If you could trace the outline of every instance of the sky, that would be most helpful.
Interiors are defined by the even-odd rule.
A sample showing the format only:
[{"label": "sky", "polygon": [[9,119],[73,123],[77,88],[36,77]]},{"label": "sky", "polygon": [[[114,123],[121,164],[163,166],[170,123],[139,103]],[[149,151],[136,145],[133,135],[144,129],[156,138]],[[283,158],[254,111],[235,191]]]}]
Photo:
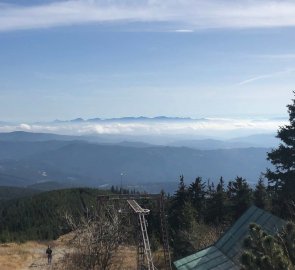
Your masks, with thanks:
[{"label": "sky", "polygon": [[295,1],[279,0],[95,0],[62,1],[42,0],[0,0],[0,121],[27,123],[60,119],[65,120],[80,117],[85,119],[98,117],[105,118],[131,116],[143,116],[152,117],[161,115],[198,118],[207,117],[215,118],[248,119],[287,117],[286,105],[290,103],[295,89]]}]

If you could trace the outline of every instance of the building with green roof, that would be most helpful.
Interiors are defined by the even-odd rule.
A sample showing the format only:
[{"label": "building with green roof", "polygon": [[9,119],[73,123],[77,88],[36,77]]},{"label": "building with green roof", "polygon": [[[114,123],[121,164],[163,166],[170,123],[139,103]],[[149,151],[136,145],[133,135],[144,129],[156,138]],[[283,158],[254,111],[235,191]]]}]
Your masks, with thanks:
[{"label": "building with green roof", "polygon": [[248,234],[249,230],[249,224],[255,223],[261,226],[263,230],[271,234],[275,234],[285,225],[285,221],[259,208],[252,206],[247,210],[221,238],[213,245],[196,253],[181,259],[174,262],[175,269],[180,270],[237,270],[241,268],[240,261],[240,257],[243,251],[242,245],[245,238]]}]

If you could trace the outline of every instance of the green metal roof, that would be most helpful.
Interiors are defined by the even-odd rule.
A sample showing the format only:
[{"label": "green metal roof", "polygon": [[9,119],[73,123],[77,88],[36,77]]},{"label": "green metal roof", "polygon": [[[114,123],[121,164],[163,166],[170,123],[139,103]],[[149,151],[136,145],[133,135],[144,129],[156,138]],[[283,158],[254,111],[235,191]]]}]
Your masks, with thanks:
[{"label": "green metal roof", "polygon": [[175,268],[180,270],[199,269],[227,269],[231,270],[240,269],[230,260],[218,249],[215,246],[211,246],[194,254],[184,258],[175,262],[174,261]]},{"label": "green metal roof", "polygon": [[265,211],[254,206],[252,206],[246,211],[224,235],[213,245],[192,255],[186,257],[174,262],[174,265],[177,270],[207,270],[211,269],[218,270],[231,270],[240,269],[239,259],[242,252],[243,241],[248,234],[249,226],[250,223],[254,223],[258,224],[266,231],[271,234],[274,234],[280,230],[285,223],[285,221]]}]

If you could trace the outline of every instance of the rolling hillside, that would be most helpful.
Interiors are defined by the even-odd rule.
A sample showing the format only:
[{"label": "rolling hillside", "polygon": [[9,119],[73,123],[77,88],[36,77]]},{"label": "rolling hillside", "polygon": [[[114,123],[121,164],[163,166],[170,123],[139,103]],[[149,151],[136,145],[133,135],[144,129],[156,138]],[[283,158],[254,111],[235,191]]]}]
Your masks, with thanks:
[{"label": "rolling hillside", "polygon": [[[197,176],[200,176],[214,180],[222,176],[228,179],[241,175],[251,181],[256,181],[261,173],[269,165],[266,159],[266,153],[269,149],[261,148],[227,149],[219,150],[198,150],[181,147],[147,147],[143,148],[119,146],[115,145],[102,145],[83,142],[71,142],[56,149],[49,149],[32,154],[31,150],[28,151],[28,156],[24,157],[25,151],[21,152],[17,159],[5,160],[0,161],[0,181],[1,185],[13,185],[22,186],[47,181],[55,181],[67,183],[74,183],[82,185],[88,185],[119,184],[121,171],[124,173],[124,184],[132,185],[142,183],[150,183],[169,182],[176,181],[180,174],[184,174],[186,178],[192,179]],[[26,143],[22,142],[22,146]]]}]

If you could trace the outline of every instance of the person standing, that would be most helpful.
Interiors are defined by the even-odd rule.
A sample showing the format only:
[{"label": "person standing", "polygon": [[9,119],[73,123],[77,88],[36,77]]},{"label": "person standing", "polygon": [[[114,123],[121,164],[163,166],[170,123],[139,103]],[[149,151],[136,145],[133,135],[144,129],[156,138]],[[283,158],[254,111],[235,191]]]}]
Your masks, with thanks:
[{"label": "person standing", "polygon": [[48,260],[48,264],[51,264],[52,258],[52,250],[50,246],[49,245],[46,251],[47,256]]}]

